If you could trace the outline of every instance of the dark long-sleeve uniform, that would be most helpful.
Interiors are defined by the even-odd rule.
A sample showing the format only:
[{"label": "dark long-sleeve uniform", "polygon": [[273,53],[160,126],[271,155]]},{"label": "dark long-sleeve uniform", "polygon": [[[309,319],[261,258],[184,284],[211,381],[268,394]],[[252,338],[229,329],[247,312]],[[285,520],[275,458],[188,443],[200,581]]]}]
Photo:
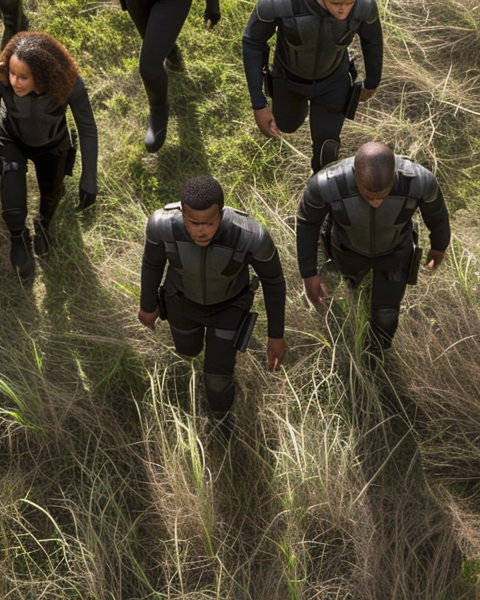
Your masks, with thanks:
[{"label": "dark long-sleeve uniform", "polygon": [[203,248],[194,243],[184,225],[179,205],[175,204],[155,212],[147,223],[145,247],[142,266],[140,307],[147,312],[154,312],[158,302],[158,291],[166,269],[163,290],[167,316],[176,348],[180,353],[190,356],[198,354],[203,347],[206,327],[204,375],[208,400],[213,410],[223,412],[229,409],[233,401],[234,389],[232,383],[236,352],[233,342],[241,322],[251,306],[253,295],[249,287],[251,266],[262,284],[268,323],[268,337],[282,339],[284,331],[285,282],[277,250],[268,232],[255,220],[231,208],[224,208],[221,223],[211,243]]},{"label": "dark long-sleeve uniform", "polygon": [[67,153],[71,145],[66,120],[66,110],[70,107],[78,130],[82,159],[81,190],[91,194],[97,194],[97,157],[98,151],[97,130],[86,87],[82,79],[78,77],[69,99],[65,105],[60,105],[56,98],[50,95],[31,93],[23,97],[16,96],[10,87],[1,86],[2,100],[0,122],[0,157],[3,167],[3,175],[1,184],[3,217],[10,231],[20,231],[24,226],[27,213],[26,166],[27,160],[31,159],[35,165],[40,191],[40,216],[48,224],[53,216],[63,193],[63,183]]},{"label": "dark long-sleeve uniform", "polygon": [[445,252],[450,240],[449,216],[442,193],[433,174],[423,167],[409,160],[396,156],[396,178],[393,188],[380,206],[374,209],[358,192],[353,171],[353,157],[326,168],[311,178],[299,203],[297,227],[297,253],[301,278],[309,278],[317,273],[317,258],[320,227],[328,213],[332,218],[332,249],[334,261],[343,275],[355,285],[359,284],[365,274],[373,268],[372,315],[372,327],[384,342],[384,348],[389,346],[398,324],[399,307],[405,291],[412,255],[412,217],[418,208],[430,233],[431,249]]},{"label": "dark long-sleeve uniform", "polygon": [[344,109],[351,82],[349,71],[348,47],[357,33],[360,39],[366,72],[364,84],[367,89],[377,89],[381,79],[383,50],[382,31],[375,0],[358,0],[346,20],[338,20],[315,0],[259,0],[250,16],[243,38],[243,54],[244,66],[253,109],[261,109],[268,104],[262,89],[262,74],[269,39],[277,33],[273,75],[273,112],[279,129],[288,133],[295,131],[305,121],[310,101],[310,126],[313,144],[312,168],[315,172],[333,159],[332,152],[322,148],[328,139],[339,145],[340,133],[345,116]]}]

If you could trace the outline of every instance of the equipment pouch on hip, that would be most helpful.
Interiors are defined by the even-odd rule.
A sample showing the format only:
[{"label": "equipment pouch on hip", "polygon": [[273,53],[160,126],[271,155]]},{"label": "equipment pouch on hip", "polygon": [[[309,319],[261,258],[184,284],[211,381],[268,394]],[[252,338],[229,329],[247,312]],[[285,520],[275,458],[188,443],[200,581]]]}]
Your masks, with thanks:
[{"label": "equipment pouch on hip", "polygon": [[416,285],[418,281],[418,275],[423,253],[423,249],[418,244],[418,231],[415,225],[412,231],[413,247],[413,253],[408,277],[407,282],[408,285]]},{"label": "equipment pouch on hip", "polygon": [[254,327],[258,317],[258,313],[249,311],[245,315],[241,322],[236,335],[234,341],[233,345],[236,350],[243,352],[247,350],[251,337],[253,333]]},{"label": "equipment pouch on hip", "polygon": [[158,297],[158,303],[159,317],[162,321],[167,319],[167,310],[165,298],[165,291],[162,285],[159,290]]},{"label": "equipment pouch on hip", "polygon": [[354,60],[352,58],[349,63],[350,88],[348,93],[343,112],[348,120],[354,120],[356,112],[359,102],[363,85],[363,83],[356,81],[358,75]]},{"label": "equipment pouch on hip", "polygon": [[65,166],[65,175],[72,176],[73,174],[73,170],[76,158],[78,143],[78,133],[73,127],[70,131],[70,139],[71,145],[67,152],[67,156]]},{"label": "equipment pouch on hip", "polygon": [[363,86],[363,82],[353,82],[349,91],[345,105],[344,110],[345,117],[350,120],[354,120],[356,112],[358,107]]}]

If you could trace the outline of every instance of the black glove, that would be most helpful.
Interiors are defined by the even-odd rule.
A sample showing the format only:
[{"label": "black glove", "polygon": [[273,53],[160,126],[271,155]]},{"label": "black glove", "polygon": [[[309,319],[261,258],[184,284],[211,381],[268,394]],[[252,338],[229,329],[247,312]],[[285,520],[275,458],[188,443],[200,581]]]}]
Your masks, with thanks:
[{"label": "black glove", "polygon": [[217,12],[209,9],[207,7],[204,13],[204,21],[206,26],[210,28],[212,28],[219,22],[221,15],[220,16],[220,11]]},{"label": "black glove", "polygon": [[79,203],[76,209],[78,211],[82,211],[91,206],[95,203],[96,199],[96,194],[89,193],[81,189],[79,191]]}]

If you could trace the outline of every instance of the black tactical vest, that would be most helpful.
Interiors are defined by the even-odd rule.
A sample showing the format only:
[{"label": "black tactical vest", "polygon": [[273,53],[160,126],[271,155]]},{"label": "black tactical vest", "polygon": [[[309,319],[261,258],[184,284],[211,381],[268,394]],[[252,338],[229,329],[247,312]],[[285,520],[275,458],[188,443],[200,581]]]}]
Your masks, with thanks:
[{"label": "black tactical vest", "polygon": [[354,157],[349,158],[317,174],[313,189],[309,189],[309,195],[312,199],[321,197],[322,204],[329,204],[333,222],[332,242],[335,246],[348,249],[362,255],[371,257],[389,254],[410,234],[412,226],[411,219],[420,202],[431,202],[436,199],[438,190],[435,178],[428,170],[415,163],[397,156],[396,161],[396,181],[389,195],[378,208],[373,208],[358,192],[355,181],[353,169]]},{"label": "black tactical vest", "polygon": [[276,56],[276,60],[284,69],[298,77],[308,80],[322,79],[337,70],[346,56],[347,49],[363,22],[372,23],[379,17],[376,3],[372,0],[358,0],[346,20],[340,21],[318,4],[317,0],[259,0],[256,8],[259,19],[263,21],[278,21]]},{"label": "black tactical vest", "polygon": [[249,286],[249,258],[267,261],[273,257],[275,249],[272,239],[260,223],[241,212],[231,208],[224,208],[221,224],[212,242],[206,247],[199,247],[191,239],[184,225],[178,202],[154,213],[147,225],[147,239],[153,243],[164,243],[168,262],[168,269],[164,284],[165,291],[170,294],[180,291],[190,300],[203,305],[217,304],[235,297]]}]

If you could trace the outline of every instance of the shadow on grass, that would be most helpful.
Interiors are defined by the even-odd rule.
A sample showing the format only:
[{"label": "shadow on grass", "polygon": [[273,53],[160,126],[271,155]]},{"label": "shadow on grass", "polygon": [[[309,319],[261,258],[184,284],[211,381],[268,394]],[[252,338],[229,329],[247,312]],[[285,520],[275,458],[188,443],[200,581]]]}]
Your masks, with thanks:
[{"label": "shadow on grass", "polygon": [[[142,396],[148,383],[142,361],[135,353],[126,330],[128,319],[120,304],[101,279],[83,244],[81,219],[66,198],[60,207],[51,228],[53,244],[50,254],[40,262],[33,290],[25,291],[13,280],[3,287],[0,354],[2,379],[7,379],[25,406],[26,414],[35,426],[15,426],[15,419],[9,419],[1,436],[2,458],[1,478],[8,493],[1,496],[2,507],[9,500],[16,508],[1,514],[6,546],[17,550],[5,561],[5,581],[15,581],[40,597],[46,570],[50,569],[51,586],[64,587],[68,578],[83,598],[101,598],[106,589],[118,599],[146,596],[151,590],[139,567],[147,549],[161,533],[161,526],[153,525],[148,517],[151,504],[143,463],[144,451],[136,398]],[[63,560],[51,535],[52,523],[59,539],[68,540]],[[17,483],[13,489],[7,482],[12,478]],[[70,569],[73,561],[76,565],[73,576]],[[26,539],[25,545],[19,546],[19,539]],[[152,578],[157,580],[162,577],[157,573]]]}]

